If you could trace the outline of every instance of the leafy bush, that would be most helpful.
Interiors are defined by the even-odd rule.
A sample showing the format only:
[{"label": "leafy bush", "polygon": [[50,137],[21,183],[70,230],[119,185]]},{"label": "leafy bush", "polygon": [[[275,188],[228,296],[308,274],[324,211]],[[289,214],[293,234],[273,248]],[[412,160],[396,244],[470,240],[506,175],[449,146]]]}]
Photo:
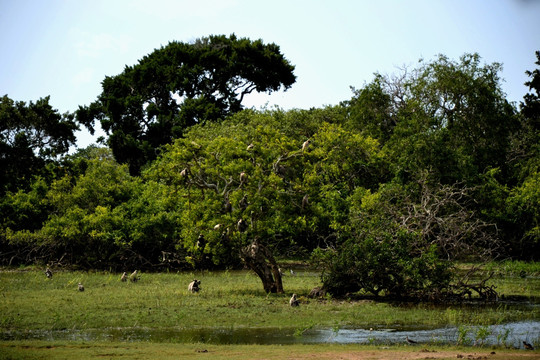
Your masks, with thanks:
[{"label": "leafy bush", "polygon": [[322,279],[324,288],[333,295],[338,297],[362,291],[376,296],[383,295],[390,297],[401,298],[411,297],[420,298],[432,298],[437,297],[441,290],[448,288],[452,278],[451,263],[439,259],[436,246],[431,246],[423,252],[419,252],[410,245],[416,243],[410,239],[416,235],[410,233],[400,232],[394,237],[388,234],[381,238],[375,238],[371,236],[362,236],[346,241],[339,251],[317,250],[314,255],[325,264]]}]

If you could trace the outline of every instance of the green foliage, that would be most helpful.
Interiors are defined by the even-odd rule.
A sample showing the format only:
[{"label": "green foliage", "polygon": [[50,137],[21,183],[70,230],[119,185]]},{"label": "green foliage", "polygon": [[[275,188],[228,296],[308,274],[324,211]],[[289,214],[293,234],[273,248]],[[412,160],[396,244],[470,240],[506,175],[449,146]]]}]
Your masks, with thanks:
[{"label": "green foliage", "polygon": [[[319,112],[295,112],[284,114],[280,111],[257,113],[250,111],[241,112],[223,123],[194,128],[187,136],[168,148],[145,176],[174,189],[181,213],[181,239],[183,247],[193,254],[190,259],[195,262],[210,258],[214,263],[229,262],[231,255],[258,238],[262,243],[278,252],[297,246],[310,250],[333,232],[338,231],[347,217],[347,196],[358,184],[373,185],[373,174],[380,172],[376,165],[379,160],[377,140],[346,132],[339,124],[339,113],[329,108],[325,118],[334,123],[312,123],[314,117],[321,117]],[[285,116],[294,118],[297,130],[304,129],[312,134],[307,147],[302,151],[303,136],[294,138],[289,130],[290,123],[281,119]],[[247,222],[248,228],[239,232],[237,224],[240,219]],[[205,240],[204,248],[198,243],[201,233]],[[224,211],[224,207],[229,201],[232,207],[231,211]],[[240,173],[245,173],[245,180],[241,180]]]},{"label": "green foliage", "polygon": [[[539,98],[540,90],[540,69],[525,72],[531,79],[525,83],[531,92],[525,95],[521,107],[520,129],[512,137],[512,146],[507,157],[512,170],[507,179],[499,178],[499,187],[505,189],[504,205],[499,210],[503,230],[508,234],[509,241],[510,255],[525,259],[534,259],[540,251],[540,226],[539,209],[540,196],[538,190],[540,178],[540,102]],[[536,51],[537,60],[535,64],[540,66],[540,52]]]},{"label": "green foliage", "polygon": [[512,189],[507,200],[507,206],[508,216],[512,219],[514,223],[519,224],[523,232],[523,237],[521,238],[522,244],[521,248],[523,252],[521,254],[522,258],[526,258],[540,250],[540,172],[536,171],[528,176],[520,185]]},{"label": "green foliage", "polygon": [[377,191],[358,187],[350,197],[349,221],[342,231],[340,240],[335,247],[318,249],[314,254],[314,260],[323,268],[322,281],[326,290],[338,297],[354,293],[390,296],[388,297],[439,300],[451,297],[463,290],[455,288],[454,283],[458,278],[452,260],[465,256],[491,255],[498,245],[492,236],[491,226],[482,222],[464,206],[469,195],[467,189],[438,184],[427,174],[418,179],[415,183],[405,186],[395,183],[386,184]]},{"label": "green foliage", "polygon": [[347,295],[351,296],[360,291],[377,296],[381,295],[398,298],[434,299],[448,288],[452,275],[449,262],[440,260],[435,246],[431,246],[427,251],[420,252],[411,245],[416,242],[410,238],[412,234],[399,233],[392,238],[389,233],[386,238],[365,237],[357,239],[352,239],[343,244],[338,252],[318,250],[315,254],[325,266],[322,278],[324,287],[330,293],[339,297]]},{"label": "green foliage", "polygon": [[47,175],[46,165],[56,160],[58,156],[65,154],[75,142],[75,131],[79,129],[70,114],[61,115],[49,105],[50,97],[42,98],[35,102],[26,103],[21,101],[15,102],[6,95],[0,98],[0,197],[7,191],[17,192],[19,190],[27,190],[35,175]]},{"label": "green foliage", "polygon": [[421,62],[417,69],[391,77],[376,74],[374,81],[363,88],[355,91],[355,95],[349,103],[351,114],[350,122],[352,126],[377,138],[384,144],[384,151],[388,153],[396,175],[407,183],[411,175],[425,169],[430,169],[439,176],[442,182],[449,184],[459,181],[475,184],[477,174],[483,172],[489,167],[505,167],[505,154],[509,147],[510,136],[517,128],[518,124],[514,109],[506,100],[500,86],[499,73],[501,69],[501,64],[481,65],[478,54],[465,54],[457,63],[442,55],[432,62]]},{"label": "green foliage", "polygon": [[350,110],[350,124],[353,128],[366,133],[378,139],[384,144],[390,138],[396,125],[396,121],[392,101],[392,97],[389,93],[385,83],[386,79],[380,74],[375,74],[374,80],[360,89],[352,89],[354,93],[354,97],[349,101],[345,103]]},{"label": "green foliage", "polygon": [[461,325],[458,328],[458,335],[457,344],[460,345],[470,345],[472,341],[469,337],[469,334],[471,330],[470,327]]},{"label": "green foliage", "polygon": [[[529,93],[524,96],[524,101],[521,105],[521,112],[524,117],[529,124],[529,126],[537,132],[540,130],[540,67],[532,71],[526,71],[526,73],[531,79],[524,84],[529,87],[529,90],[534,91]],[[540,51],[536,51],[535,53],[537,60],[535,63],[536,65],[540,66]]]},{"label": "green foliage", "polygon": [[37,177],[31,185],[30,190],[26,192],[21,189],[15,193],[8,192],[2,199],[0,204],[1,208],[2,218],[0,218],[2,229],[23,230],[34,230],[39,229],[46,218],[49,208],[45,200],[46,195],[49,189],[48,185],[42,177]]},{"label": "green foliage", "polygon": [[[93,149],[93,158],[87,160],[87,168],[83,174],[73,176],[68,174],[52,182],[49,188],[45,189],[39,180],[34,183],[33,189],[41,189],[40,198],[36,202],[47,209],[48,217],[38,226],[25,226],[21,229],[16,223],[8,224],[5,235],[7,243],[16,248],[22,261],[62,261],[87,267],[108,267],[120,260],[113,257],[118,253],[120,240],[125,237],[123,232],[125,215],[122,204],[135,195],[138,184],[136,180],[130,178],[126,167],[116,164],[106,149]],[[21,192],[16,195],[15,200],[29,198],[34,192],[27,194]],[[20,215],[25,214],[19,210]]]},{"label": "green foliage", "polygon": [[535,256],[538,252],[538,235],[534,188],[539,166],[538,109],[538,70],[526,71],[530,79],[526,84],[532,92],[525,96],[521,108],[521,114],[505,99],[499,75],[502,68],[499,63],[481,64],[481,58],[476,54],[465,54],[456,62],[442,55],[432,61],[421,61],[419,66],[411,71],[406,69],[401,74],[386,76],[376,74],[374,80],[360,89],[355,89],[353,98],[344,104],[349,110],[348,127],[372,136],[379,140],[395,181],[404,184],[410,190],[409,184],[413,183],[423,171],[429,171],[434,180],[446,185],[469,188],[470,201],[461,204],[473,215],[469,219],[494,224],[498,230],[490,235],[500,244],[499,255],[520,257]]},{"label": "green foliage", "polygon": [[91,128],[97,119],[109,134],[107,150],[93,146],[59,159],[72,142],[73,118],[50,109],[47,97],[34,104],[16,103],[4,96],[0,104],[2,124],[3,177],[0,204],[0,259],[4,263],[56,262],[88,268],[184,268],[189,265],[199,269],[236,267],[257,252],[278,272],[273,257],[306,259],[316,248],[326,287],[336,294],[356,293],[430,298],[443,295],[455,275],[452,260],[507,256],[533,260],[539,254],[540,152],[537,127],[538,70],[529,71],[529,89],[519,114],[505,98],[500,85],[501,64],[482,64],[478,54],[466,54],[455,62],[442,55],[431,61],[421,61],[415,70],[388,76],[377,74],[372,82],[354,91],[352,99],[335,106],[306,110],[241,110],[242,98],[253,91],[276,91],[294,84],[293,68],[275,45],[229,36],[204,37],[190,44],[174,42],[152,52],[120,74],[103,80],[103,92],[95,103],[79,109],[76,119]]},{"label": "green foliage", "polygon": [[[288,199],[285,182],[272,171],[273,162],[280,154],[291,150],[295,143],[285,137],[279,136],[272,128],[260,126],[249,130],[225,128],[222,134],[228,131],[239,131],[226,137],[218,136],[211,139],[192,137],[177,141],[147,175],[165,183],[178,191],[179,206],[183,209],[181,217],[181,237],[184,247],[193,253],[197,253],[204,258],[204,254],[210,256],[216,264],[234,249],[247,245],[253,237],[270,238],[276,233],[287,231],[290,223],[280,224],[280,220],[288,219],[287,208],[279,203]],[[251,223],[256,222],[257,226],[251,225],[250,236],[236,230],[239,219]],[[206,241],[204,248],[197,248],[197,240],[202,233]],[[228,201],[232,204],[232,211],[228,212],[223,210]],[[252,151],[246,149],[250,142],[254,146]],[[239,179],[242,172],[246,174],[244,180]],[[244,196],[248,201],[244,204],[240,204]],[[290,221],[298,223],[294,217]],[[180,172],[186,168],[185,175]],[[219,223],[219,229],[214,229]]]},{"label": "green foliage", "polygon": [[139,174],[141,167],[156,157],[155,150],[181,136],[186,128],[196,124],[221,119],[242,109],[243,97],[253,92],[268,92],[277,91],[283,86],[286,90],[297,80],[293,74],[294,66],[281,54],[279,46],[272,44],[265,44],[260,40],[252,41],[246,38],[237,38],[234,34],[230,36],[211,36],[199,39],[192,43],[172,42],[142,58],[137,65],[129,66],[118,76],[104,78],[103,91],[97,102],[87,107],[81,107],[77,113],[78,120],[93,130],[94,120],[99,120],[103,129],[109,134],[108,144],[111,148],[117,161],[129,164],[131,174]]},{"label": "green foliage", "polygon": [[438,60],[425,66],[420,69],[420,75],[416,82],[411,88],[413,96],[422,101],[420,110],[430,118],[435,129],[444,128],[449,129],[449,140],[452,145],[458,148],[471,157],[472,165],[480,171],[484,171],[487,166],[504,166],[504,154],[508,147],[509,134],[517,128],[514,110],[505,98],[500,86],[499,72],[501,71],[501,65],[497,63],[481,66],[479,54],[463,55],[458,64],[441,55]]},{"label": "green foliage", "polygon": [[538,215],[540,211],[539,205],[540,197],[538,190],[540,179],[538,171],[533,170],[514,186],[504,185],[499,169],[492,169],[483,176],[483,186],[477,190],[477,199],[484,205],[482,211],[485,216],[498,225],[501,237],[506,244],[506,251],[505,255],[518,257],[525,260],[534,259],[537,252],[540,248],[540,236],[539,227],[540,219]]}]

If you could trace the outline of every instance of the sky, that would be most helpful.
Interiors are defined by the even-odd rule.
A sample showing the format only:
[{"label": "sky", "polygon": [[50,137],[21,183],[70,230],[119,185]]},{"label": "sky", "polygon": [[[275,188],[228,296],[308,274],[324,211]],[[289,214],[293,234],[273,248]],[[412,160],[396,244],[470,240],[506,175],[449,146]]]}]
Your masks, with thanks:
[{"label": "sky", "polygon": [[[484,64],[503,63],[502,87],[510,101],[518,103],[527,92],[525,71],[535,69],[535,51],[540,50],[540,0],[331,0],[276,0],[270,1],[246,0],[0,0],[0,96],[7,95],[13,100],[27,102],[50,96],[50,104],[61,113],[75,111],[79,105],[88,105],[99,97],[103,78],[121,73],[126,65],[134,65],[144,56],[172,41],[190,42],[208,35],[232,34],[279,45],[282,53],[295,67],[296,83],[288,90],[269,94],[253,94],[244,101],[244,106],[258,108],[278,106],[283,109],[305,109],[337,104],[352,97],[351,87],[359,88],[371,81],[375,72],[389,75],[401,73],[400,67],[415,67],[420,59],[434,60],[439,53],[457,61],[464,53],[479,53]],[[83,130],[77,133],[78,147],[85,147],[96,139]]]}]

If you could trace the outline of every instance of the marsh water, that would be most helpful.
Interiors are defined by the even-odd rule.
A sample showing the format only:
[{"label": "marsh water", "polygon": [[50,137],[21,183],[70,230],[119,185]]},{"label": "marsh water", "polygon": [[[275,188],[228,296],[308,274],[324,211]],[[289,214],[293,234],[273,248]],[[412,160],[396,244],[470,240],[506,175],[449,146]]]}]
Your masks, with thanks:
[{"label": "marsh water", "polygon": [[540,321],[525,321],[489,326],[471,326],[428,329],[400,328],[401,327],[368,329],[356,328],[313,328],[302,331],[293,329],[265,328],[195,329],[172,328],[166,329],[132,328],[89,329],[85,330],[17,331],[5,332],[0,335],[2,340],[20,340],[27,339],[52,341],[56,340],[87,341],[141,341],[187,343],[238,344],[274,344],[333,343],[348,344],[352,343],[365,344],[388,344],[405,343],[407,337],[420,344],[455,344],[460,343],[466,345],[499,345],[520,348],[523,340],[534,342],[540,338]]}]

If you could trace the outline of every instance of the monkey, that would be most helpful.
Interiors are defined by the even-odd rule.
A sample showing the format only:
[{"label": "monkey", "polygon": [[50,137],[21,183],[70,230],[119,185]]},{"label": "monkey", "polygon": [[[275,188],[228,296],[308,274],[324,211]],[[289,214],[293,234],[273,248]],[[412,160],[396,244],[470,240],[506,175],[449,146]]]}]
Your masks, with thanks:
[{"label": "monkey", "polygon": [[291,276],[295,276],[296,274],[291,268],[290,271]]},{"label": "monkey", "polygon": [[302,202],[302,210],[308,206],[309,204],[309,197],[307,194],[303,197]]},{"label": "monkey", "polygon": [[248,145],[246,149],[248,151],[253,150],[254,148],[254,144],[252,143]]},{"label": "monkey", "polygon": [[215,225],[213,229],[217,231],[218,230],[221,228],[221,223],[220,225],[219,223]]},{"label": "monkey", "polygon": [[228,199],[227,199],[223,207],[223,209],[225,213],[229,213],[232,212],[232,205]]},{"label": "monkey", "polygon": [[530,344],[525,341],[523,341],[524,348],[527,350],[534,350],[534,347]]},{"label": "monkey", "polygon": [[127,274],[128,273],[124,272],[123,273],[120,280],[123,282],[126,282],[128,277],[127,278]]},{"label": "monkey", "polygon": [[247,176],[246,172],[241,172],[239,177],[240,179],[241,184],[245,182],[247,178]]},{"label": "monkey", "polygon": [[316,287],[311,290],[309,295],[308,296],[309,298],[313,298],[324,297],[326,293],[326,291],[320,287]]},{"label": "monkey", "polygon": [[84,291],[84,285],[83,287],[82,283],[79,282],[78,285],[78,289],[80,292]]},{"label": "monkey", "polygon": [[245,194],[241,200],[240,199],[239,206],[241,210],[245,210],[249,204],[247,198],[247,194]]},{"label": "monkey", "polygon": [[180,176],[182,177],[186,177],[187,175],[187,168],[185,168],[180,172]]},{"label": "monkey", "polygon": [[204,249],[206,242],[204,237],[203,234],[199,234],[199,236],[197,240],[196,246],[197,248]]},{"label": "monkey", "polygon": [[302,152],[306,151],[309,145],[310,145],[310,141],[309,139],[305,141],[302,145]]},{"label": "monkey", "polygon": [[201,281],[196,279],[194,279],[188,286],[188,291],[192,292],[193,293],[198,292],[200,290],[199,286],[201,283]]},{"label": "monkey", "polygon": [[295,307],[299,306],[299,302],[296,297],[297,295],[295,294],[294,293],[290,299],[289,303],[291,307]]},{"label": "monkey", "polygon": [[226,243],[230,240],[230,228],[228,227],[227,226],[226,230],[221,233],[220,237],[223,242]]},{"label": "monkey", "polygon": [[239,232],[243,232],[247,229],[247,225],[245,221],[241,218],[237,223],[237,229]]},{"label": "monkey", "polygon": [[52,279],[53,275],[53,274],[49,267],[47,267],[44,273],[45,273],[48,279]]},{"label": "monkey", "polygon": [[136,275],[138,275],[138,271],[136,269],[129,277],[130,281],[135,282],[139,280],[139,277]]}]

